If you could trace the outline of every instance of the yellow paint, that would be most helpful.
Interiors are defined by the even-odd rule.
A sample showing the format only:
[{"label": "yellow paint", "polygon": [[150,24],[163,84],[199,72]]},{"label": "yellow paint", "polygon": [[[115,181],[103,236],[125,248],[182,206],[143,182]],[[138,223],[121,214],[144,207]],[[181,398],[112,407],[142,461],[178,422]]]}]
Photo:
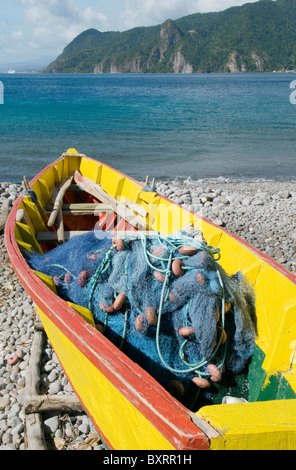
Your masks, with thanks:
[{"label": "yellow paint", "polygon": [[55,293],[57,293],[55,284],[52,277],[43,273],[33,270],[34,274],[38,276],[44,283],[47,287],[48,287]]},{"label": "yellow paint", "polygon": [[118,183],[119,179],[122,178],[120,174],[112,170],[111,168],[103,166],[102,168],[101,181],[101,188],[113,197],[115,196]]},{"label": "yellow paint", "polygon": [[31,231],[35,231],[32,233],[36,234],[36,232],[45,231],[47,230],[47,227],[43,219],[40,214],[36,205],[31,199],[30,197],[24,197],[23,200],[23,206],[28,220],[30,225]]},{"label": "yellow paint", "polygon": [[[260,347],[266,355],[265,363],[264,367],[266,371],[270,368],[275,369],[277,366],[271,363],[271,356],[277,355],[276,363],[286,362],[290,353],[288,347],[292,339],[296,338],[296,324],[294,320],[295,315],[294,311],[296,302],[296,286],[279,272],[265,263],[262,264],[256,284],[256,296],[257,318],[258,338]],[[288,340],[288,345],[283,347],[280,343],[284,343]],[[279,345],[278,352],[273,349]]]},{"label": "yellow paint", "polygon": [[291,364],[291,342],[294,343],[296,324],[296,304],[289,305],[288,304],[283,306],[279,313],[275,331],[279,333],[274,335],[274,341],[272,341],[272,346],[270,347],[270,351],[263,364],[263,368],[268,371],[265,385],[268,385],[270,375],[276,375],[278,371],[289,371]]},{"label": "yellow paint", "polygon": [[187,211],[182,210],[180,206],[170,203],[170,202],[160,198],[158,202],[157,210],[154,219],[151,229],[158,231],[163,234],[168,235],[175,232],[181,228],[185,227],[191,223],[194,223],[194,215]]},{"label": "yellow paint", "polygon": [[68,176],[73,172],[80,169],[79,168],[81,163],[82,157],[79,156],[79,153],[78,156],[72,155],[67,156],[66,158],[68,169],[68,174],[65,175]]},{"label": "yellow paint", "polygon": [[254,264],[248,267],[243,271],[242,271],[245,277],[247,278],[254,288],[256,288],[255,287],[259,274],[262,264],[262,262],[259,258]]},{"label": "yellow paint", "polygon": [[53,167],[50,167],[47,172],[46,175],[46,180],[43,180],[44,185],[46,185],[47,189],[47,194],[50,195],[51,195],[56,184],[55,176],[55,172]]},{"label": "yellow paint", "polygon": [[17,243],[20,249],[21,249],[32,252],[35,251],[32,246],[28,243],[24,242],[23,241],[16,238]]},{"label": "yellow paint", "polygon": [[[50,196],[47,185],[46,184],[44,180],[45,179],[39,179],[35,181],[31,187],[35,192],[41,205],[43,207],[50,203]],[[47,174],[43,175],[43,178],[47,176],[45,175]]]},{"label": "yellow paint", "polygon": [[75,304],[71,302],[67,302],[69,306],[73,308],[85,321],[94,327],[95,327],[95,324],[94,319],[92,313],[88,308]]},{"label": "yellow paint", "polygon": [[40,246],[35,237],[32,233],[29,226],[25,224],[16,221],[15,226],[15,236],[17,241],[24,242],[27,244],[31,245],[33,249],[41,254],[43,254],[43,252]]},{"label": "yellow paint", "polygon": [[292,350],[292,351],[290,355],[290,361],[291,367],[292,367],[296,365],[296,340],[295,340],[291,342],[289,346],[290,350]]},{"label": "yellow paint", "polygon": [[53,168],[54,169],[55,179],[55,184],[58,185],[62,182],[63,177],[63,161],[65,160],[61,160],[55,164]]},{"label": "yellow paint", "polygon": [[87,161],[84,159],[82,159],[80,163],[79,172],[80,172],[82,176],[86,177],[92,180],[94,180],[95,173],[98,166],[98,163],[95,161],[89,160],[91,161]]},{"label": "yellow paint", "polygon": [[[288,383],[295,392],[296,388],[296,366],[295,361],[292,366],[290,371],[284,372],[282,374],[283,377]],[[294,399],[293,401],[295,401]]]},{"label": "yellow paint", "polygon": [[[39,314],[48,337],[55,350],[64,369],[78,396],[83,397],[84,404],[90,416],[106,438],[116,450],[174,450],[171,444],[152,425],[109,381],[74,345],[38,308]],[[126,428],[126,432],[121,431]]]},{"label": "yellow paint", "polygon": [[282,400],[278,401],[272,401],[242,404],[214,405],[205,407],[199,410],[199,415],[218,431],[221,436],[212,440],[210,446],[211,450],[296,450],[296,400]]}]

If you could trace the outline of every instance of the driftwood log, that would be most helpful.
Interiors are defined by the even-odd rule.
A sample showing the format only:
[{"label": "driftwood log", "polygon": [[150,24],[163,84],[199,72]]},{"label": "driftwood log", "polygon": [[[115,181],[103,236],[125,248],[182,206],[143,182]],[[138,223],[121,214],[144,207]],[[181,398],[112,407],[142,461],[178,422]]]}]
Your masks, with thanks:
[{"label": "driftwood log", "polygon": [[25,405],[24,409],[26,414],[39,413],[47,411],[56,411],[61,410],[68,413],[75,412],[83,412],[84,409],[79,401],[75,395],[36,395],[32,396],[27,396],[25,399]]},{"label": "driftwood log", "polygon": [[26,383],[24,403],[24,408],[26,419],[26,441],[28,450],[47,450],[43,426],[42,412],[49,411],[78,412],[84,412],[84,409],[77,397],[74,395],[39,395],[40,379],[40,369],[44,343],[45,343],[46,335],[41,321],[36,321],[29,366],[26,378]]},{"label": "driftwood log", "polygon": [[7,200],[6,200],[2,206],[0,218],[0,234],[3,230],[4,231],[7,219],[12,205],[12,201],[9,199]]},{"label": "driftwood log", "polygon": [[[39,395],[40,375],[40,370],[43,347],[45,339],[45,335],[44,331],[40,330],[34,333],[30,360],[26,378],[25,397],[25,401],[27,396]],[[26,434],[28,450],[47,450],[43,428],[42,416],[38,413],[31,413],[26,415]]]}]

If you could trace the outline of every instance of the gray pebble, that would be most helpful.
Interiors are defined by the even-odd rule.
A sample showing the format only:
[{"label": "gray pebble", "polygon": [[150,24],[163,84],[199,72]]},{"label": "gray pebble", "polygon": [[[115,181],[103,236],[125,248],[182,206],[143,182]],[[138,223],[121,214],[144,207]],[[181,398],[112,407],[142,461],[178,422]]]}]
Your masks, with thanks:
[{"label": "gray pebble", "polygon": [[46,434],[56,433],[59,427],[59,418],[57,414],[56,416],[54,416],[45,420],[44,423],[44,430]]}]

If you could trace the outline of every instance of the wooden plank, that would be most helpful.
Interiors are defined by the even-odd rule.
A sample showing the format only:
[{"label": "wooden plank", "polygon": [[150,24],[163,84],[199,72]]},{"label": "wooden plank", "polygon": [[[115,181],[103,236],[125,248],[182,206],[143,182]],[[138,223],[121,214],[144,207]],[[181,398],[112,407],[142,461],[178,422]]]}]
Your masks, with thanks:
[{"label": "wooden plank", "polygon": [[60,206],[57,216],[57,235],[58,243],[60,244],[65,243],[65,235],[62,210]]},{"label": "wooden plank", "polygon": [[[113,211],[111,205],[106,203],[72,203],[70,204],[62,204],[62,210],[63,214],[72,214],[83,215],[94,214],[95,216],[105,212],[109,213]],[[45,207],[46,212],[51,213],[53,209],[53,204]]]},{"label": "wooden plank", "polygon": [[[58,240],[57,233],[55,232],[40,232],[36,234],[37,238],[37,242],[55,242]],[[107,235],[110,239],[114,236],[123,237],[136,237],[138,233],[139,234],[142,234],[140,233],[146,234],[146,232],[136,231],[117,231],[116,230],[112,231],[106,232],[106,237]],[[89,231],[65,231],[64,236],[65,234],[65,239],[66,241],[73,238],[73,237],[89,233]]]},{"label": "wooden plank", "polygon": [[47,411],[56,411],[60,410],[64,412],[84,412],[84,409],[76,395],[36,395],[25,397],[24,406],[24,410],[25,414],[41,413]]},{"label": "wooden plank", "polygon": [[60,209],[62,205],[64,195],[68,188],[71,184],[73,179],[73,175],[64,179],[62,182],[58,187],[54,189],[53,194],[54,203],[53,210],[47,224],[49,228],[53,226],[58,215]]},{"label": "wooden plank", "polygon": [[124,204],[127,206],[131,209],[136,212],[140,215],[145,218],[146,217],[148,212],[142,207],[126,198],[125,197]]},{"label": "wooden plank", "polygon": [[[38,232],[36,236],[37,237],[37,241],[42,242],[54,242],[58,241],[58,237],[56,232]],[[85,233],[87,233],[87,231],[65,231],[64,233],[65,241],[66,241],[72,238],[77,235],[81,235]]]},{"label": "wooden plank", "polygon": [[[25,396],[39,395],[40,372],[42,353],[43,346],[45,339],[45,335],[44,331],[35,331],[31,350],[31,354],[28,371],[27,370],[26,379]],[[26,434],[29,450],[47,450],[43,429],[42,419],[39,413],[31,413],[26,415]]]},{"label": "wooden plank", "polygon": [[83,177],[77,170],[74,174],[74,178],[75,182],[87,192],[103,202],[111,204],[113,211],[117,213],[121,217],[132,225],[140,229],[146,229],[147,225],[146,221],[141,218],[135,214],[126,206],[118,201],[103,190],[100,185],[94,183],[90,179]]}]

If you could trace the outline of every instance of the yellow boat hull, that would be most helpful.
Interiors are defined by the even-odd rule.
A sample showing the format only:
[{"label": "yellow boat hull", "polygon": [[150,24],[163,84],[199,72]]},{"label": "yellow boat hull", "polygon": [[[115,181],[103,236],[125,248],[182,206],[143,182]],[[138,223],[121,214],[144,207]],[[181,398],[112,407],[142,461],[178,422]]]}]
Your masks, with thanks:
[{"label": "yellow boat hull", "polygon": [[[296,278],[282,267],[232,234],[152,191],[143,191],[140,184],[102,163],[88,158],[71,149],[37,176],[30,184],[38,199],[37,205],[28,197],[20,196],[9,215],[5,233],[7,249],[13,266],[22,283],[33,299],[49,339],[55,350],[72,386],[87,412],[110,449],[139,450],[177,450],[217,449],[221,450],[258,449],[296,449],[296,357]],[[208,244],[220,248],[221,258],[220,263],[229,274],[242,271],[253,285],[256,296],[257,328],[256,351],[249,368],[248,381],[249,392],[248,403],[221,404],[202,407],[196,413],[192,413],[160,386],[153,378],[116,348],[94,328],[91,312],[57,298],[52,279],[30,270],[21,253],[22,248],[43,252],[38,235],[49,232],[43,217],[43,210],[50,202],[54,187],[75,170],[98,185],[112,197],[120,201],[125,200],[143,209],[142,219],[148,230],[169,234],[190,224],[201,230]],[[18,210],[24,210],[26,223],[17,221]]]}]

